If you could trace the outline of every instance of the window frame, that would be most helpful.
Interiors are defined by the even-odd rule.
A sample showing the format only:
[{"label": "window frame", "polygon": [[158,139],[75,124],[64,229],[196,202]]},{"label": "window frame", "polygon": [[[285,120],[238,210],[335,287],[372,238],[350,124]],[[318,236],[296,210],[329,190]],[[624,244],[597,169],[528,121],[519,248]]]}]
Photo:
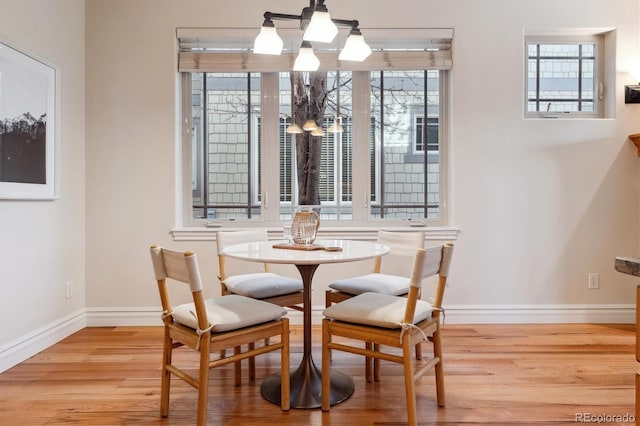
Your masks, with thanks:
[{"label": "window frame", "polygon": [[[376,139],[375,150],[375,161],[369,161],[375,169],[375,181],[376,197],[371,200],[371,209],[376,208],[379,213],[375,214],[369,209],[370,221],[382,221],[386,223],[390,221],[412,221],[412,218],[398,219],[389,219],[386,215],[386,211],[397,209],[424,209],[424,215],[428,216],[428,210],[435,208],[429,201],[429,186],[438,185],[437,217],[424,217],[416,220],[418,222],[431,225],[444,223],[446,219],[445,196],[446,179],[443,175],[446,166],[442,162],[447,158],[446,153],[440,151],[440,140],[446,137],[445,129],[441,125],[446,122],[445,117],[448,110],[447,103],[448,73],[443,70],[438,70],[438,117],[429,117],[427,89],[428,74],[432,72],[431,70],[405,70],[404,71],[423,72],[424,86],[424,104],[420,107],[414,105],[409,107],[407,113],[409,124],[409,135],[408,150],[404,155],[404,164],[421,164],[424,168],[424,199],[421,204],[389,202],[386,195],[392,195],[383,190],[387,183],[386,176],[382,172],[389,164],[385,161],[388,155],[387,146],[383,132]],[[421,117],[423,122],[422,137],[426,139],[426,129],[424,125],[424,118],[426,114],[428,123],[430,118],[436,118],[438,132],[438,151],[429,150],[429,143],[425,144],[427,151],[416,151],[417,117]],[[429,181],[429,162],[438,164],[438,182],[434,184]],[[384,71],[371,71],[371,75],[378,74],[381,81],[387,78]],[[384,100],[379,107],[384,111]],[[387,97],[380,93],[376,96]],[[372,117],[376,119],[380,116]]]},{"label": "window frame", "polygon": [[[370,117],[368,113],[357,117],[352,117],[352,158],[362,158],[365,151],[367,160],[358,166],[353,163],[352,200],[335,202],[330,205],[350,205],[352,210],[352,219],[347,221],[325,221],[332,226],[347,226],[354,227],[371,226],[377,223],[383,223],[387,226],[407,225],[407,219],[372,218],[370,208],[376,204],[376,200],[370,200],[371,159],[369,153]],[[255,150],[251,156],[254,160],[249,166],[254,170],[255,178],[260,167],[256,161],[260,157],[263,162],[279,158],[276,164],[280,165],[279,159],[280,151],[279,142],[281,125],[279,108],[268,107],[262,104],[259,115],[252,115],[251,131],[253,135],[249,146]],[[193,197],[191,176],[193,129],[190,104],[191,90],[191,73],[183,73],[183,90],[189,103],[183,110],[184,134],[189,136],[183,138],[183,187],[188,183],[189,190],[183,193],[183,226],[199,226],[218,221],[215,217],[193,218]],[[274,183],[263,176],[260,194],[254,194],[263,212],[256,217],[244,219],[229,219],[221,221],[248,224],[256,222],[266,225],[273,225],[281,223],[283,219],[279,212],[281,205],[290,203],[280,203],[280,166],[276,168],[262,168],[263,174],[268,172],[277,176]],[[443,71],[440,78],[441,112],[439,127],[440,200],[440,214],[438,218],[420,220],[432,226],[443,226],[448,218],[445,206],[446,194],[446,143],[441,143],[446,139],[447,83],[448,72]],[[279,79],[276,73],[262,73],[262,99],[268,98],[279,91]],[[357,85],[368,90],[370,85],[369,72],[358,72],[353,74]],[[269,123],[273,118],[277,124],[274,125],[275,133],[263,127],[264,123]],[[356,153],[356,146],[361,146],[363,141],[367,141],[364,151]],[[380,185],[379,177],[377,172],[374,185]],[[292,182],[293,193],[297,191],[296,183]],[[342,163],[333,171],[339,174]],[[205,143],[206,138],[200,136],[200,144]],[[370,111],[369,107],[361,106],[361,110]],[[338,143],[334,148],[334,156],[339,148]],[[271,74],[276,74],[274,78],[264,78]],[[415,115],[411,114],[411,120],[414,121]],[[257,128],[261,129],[259,137]],[[256,152],[259,146],[261,153]]]},{"label": "window frame", "polygon": [[[434,126],[439,128],[439,117],[429,117],[427,114],[426,133],[423,127],[425,125],[424,120],[424,114],[413,114],[413,136],[412,153],[414,154],[421,155],[425,153],[425,145],[427,154],[432,154],[437,153],[438,149],[431,149],[429,148],[435,146],[439,148],[439,139],[434,143],[430,143],[428,136],[430,126]],[[424,136],[427,136],[427,142],[423,142]],[[417,148],[419,144],[422,145],[422,149]]]},{"label": "window frame", "polygon": [[[345,64],[340,70],[351,71],[355,74],[368,75],[371,69],[401,69],[414,70],[429,65],[429,69],[444,71],[440,83],[443,96],[441,103],[444,113],[440,119],[441,136],[440,145],[440,203],[442,211],[438,220],[427,220],[429,226],[433,226],[433,232],[443,232],[437,229],[447,225],[451,215],[446,206],[446,198],[448,187],[446,154],[447,143],[446,114],[451,112],[446,103],[449,94],[448,79],[452,65],[451,52],[453,28],[417,28],[413,29],[367,29],[367,38],[374,51],[370,58],[363,64]],[[234,39],[229,32],[254,36],[255,29],[201,28],[176,28],[178,44],[178,75],[182,90],[178,93],[183,105],[190,105],[191,92],[189,75],[193,72],[260,72],[262,76],[262,111],[276,107],[267,105],[273,102],[277,103],[279,93],[276,84],[268,84],[265,77],[272,74],[271,83],[277,82],[277,72],[290,69],[290,60],[296,51],[285,53],[266,69],[258,56],[246,54],[244,45],[239,47],[237,52],[228,51],[228,41]],[[204,218],[193,220],[191,182],[191,142],[191,121],[190,112],[182,107],[182,141],[177,149],[183,156],[177,163],[178,169],[176,187],[181,190],[176,200],[176,226],[185,230],[184,236],[193,236],[194,228],[206,225],[234,228],[258,226],[263,227],[280,226],[282,222],[277,206],[280,196],[279,167],[262,167],[261,203],[261,216],[254,219],[239,219],[232,222],[211,220]],[[361,229],[357,232],[380,228],[380,219],[370,218],[370,209],[371,161],[368,141],[370,128],[368,96],[354,100],[354,110],[360,111],[353,118],[352,158],[359,160],[353,164],[352,200],[340,203],[351,203],[355,206],[351,221],[324,222],[323,229],[342,228]],[[261,120],[261,154],[263,164],[279,164],[279,149],[273,149],[272,142],[278,139],[280,120],[266,121],[264,115]],[[395,220],[386,218],[381,220],[385,227],[406,226],[413,224],[404,220]],[[321,64],[337,63],[337,54],[329,48]],[[291,29],[291,37],[300,38],[299,29]],[[361,89],[369,87],[368,78],[366,83],[359,83]],[[363,157],[369,159],[364,165]],[[387,52],[377,51],[389,48]],[[250,63],[244,64],[247,57]],[[293,191],[298,190],[294,183]],[[356,164],[361,164],[357,171]]]},{"label": "window frame", "polygon": [[[606,62],[605,41],[606,35],[602,33],[597,34],[579,35],[526,35],[524,39],[524,73],[523,96],[523,108],[524,118],[554,118],[569,119],[592,118],[605,118],[605,108],[606,100],[604,95],[605,81],[605,60]],[[594,82],[593,90],[594,96],[593,100],[594,106],[594,111],[568,111],[564,112],[528,111],[528,105],[531,100],[529,97],[529,46],[537,44],[565,44],[569,45],[590,44],[594,44],[594,74],[593,78]]]}]

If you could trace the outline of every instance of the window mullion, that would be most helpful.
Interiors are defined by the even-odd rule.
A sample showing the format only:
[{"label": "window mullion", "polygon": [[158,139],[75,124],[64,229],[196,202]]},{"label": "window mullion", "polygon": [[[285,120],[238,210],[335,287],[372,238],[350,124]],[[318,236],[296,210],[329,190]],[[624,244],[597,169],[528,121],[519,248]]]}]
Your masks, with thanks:
[{"label": "window mullion", "polygon": [[541,72],[540,65],[540,44],[537,44],[536,47],[536,102],[536,110],[540,112],[540,76]]},{"label": "window mullion", "polygon": [[427,147],[429,142],[427,138],[428,108],[428,73],[425,69],[424,73],[423,92],[423,122],[422,129],[423,155],[423,162],[424,184],[423,188],[424,206],[424,218],[428,217],[429,184],[428,161],[428,151]]},{"label": "window mullion", "polygon": [[202,194],[203,214],[205,219],[208,219],[209,191],[209,163],[208,159],[209,153],[208,121],[209,109],[209,100],[207,84],[207,73],[203,73],[203,84],[202,88],[203,92],[203,104],[202,125],[203,139],[202,147],[203,159]]},{"label": "window mullion", "polygon": [[582,111],[583,97],[583,90],[582,92],[583,84],[583,45],[579,43],[578,48],[579,49],[578,58],[578,111]]},{"label": "window mullion", "polygon": [[380,211],[380,218],[384,220],[385,214],[385,200],[386,196],[385,183],[385,111],[385,96],[384,92],[385,88],[384,81],[384,71],[380,71],[380,115],[379,119],[380,131],[380,145],[378,159],[378,173],[380,181],[379,190],[377,195]]},{"label": "window mullion", "polygon": [[351,158],[355,160],[352,165],[352,204],[354,221],[363,223],[369,221],[370,192],[369,187],[370,165],[369,138],[371,102],[370,72],[364,71],[352,72],[352,151]]},{"label": "window mullion", "polygon": [[247,186],[248,191],[247,202],[247,218],[252,219],[252,206],[254,198],[254,191],[255,191],[253,183],[254,168],[251,166],[254,164],[253,157],[254,157],[253,152],[254,144],[257,144],[257,135],[254,139],[253,132],[252,95],[251,78],[251,74],[249,72],[246,76],[247,80],[247,87],[246,91],[247,97],[247,136],[248,143],[247,150],[247,159],[249,166],[247,169],[247,179],[249,184]]},{"label": "window mullion", "polygon": [[265,222],[275,222],[280,220],[279,214],[280,206],[280,189],[279,185],[280,173],[279,165],[280,161],[279,156],[280,132],[279,73],[261,73],[261,80],[261,152],[262,165],[261,169],[262,201],[262,214]]}]

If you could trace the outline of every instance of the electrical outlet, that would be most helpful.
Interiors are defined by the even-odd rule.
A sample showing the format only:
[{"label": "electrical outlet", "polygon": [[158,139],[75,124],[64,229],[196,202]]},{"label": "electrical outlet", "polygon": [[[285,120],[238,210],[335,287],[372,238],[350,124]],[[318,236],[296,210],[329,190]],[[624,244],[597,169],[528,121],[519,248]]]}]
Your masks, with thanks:
[{"label": "electrical outlet", "polygon": [[65,295],[66,299],[71,299],[72,297],[72,281],[67,281],[65,284]]},{"label": "electrical outlet", "polygon": [[599,274],[597,273],[588,273],[588,288],[591,289],[598,289],[599,287]]}]

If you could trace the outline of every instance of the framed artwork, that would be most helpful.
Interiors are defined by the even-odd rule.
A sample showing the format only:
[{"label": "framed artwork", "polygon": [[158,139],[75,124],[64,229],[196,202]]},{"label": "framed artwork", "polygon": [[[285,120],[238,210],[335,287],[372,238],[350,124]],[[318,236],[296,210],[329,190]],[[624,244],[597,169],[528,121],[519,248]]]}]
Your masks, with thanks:
[{"label": "framed artwork", "polygon": [[0,199],[55,199],[55,104],[56,69],[6,44],[0,42]]}]

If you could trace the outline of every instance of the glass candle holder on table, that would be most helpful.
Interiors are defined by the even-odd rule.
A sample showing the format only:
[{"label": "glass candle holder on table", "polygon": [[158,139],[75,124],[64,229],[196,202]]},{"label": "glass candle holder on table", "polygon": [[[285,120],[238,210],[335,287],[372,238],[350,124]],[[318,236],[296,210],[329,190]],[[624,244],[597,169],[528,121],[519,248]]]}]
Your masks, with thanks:
[{"label": "glass candle holder on table", "polygon": [[287,224],[283,224],[283,237],[287,242],[288,244],[292,244],[293,242],[292,229],[292,225],[289,223],[285,223]]}]

